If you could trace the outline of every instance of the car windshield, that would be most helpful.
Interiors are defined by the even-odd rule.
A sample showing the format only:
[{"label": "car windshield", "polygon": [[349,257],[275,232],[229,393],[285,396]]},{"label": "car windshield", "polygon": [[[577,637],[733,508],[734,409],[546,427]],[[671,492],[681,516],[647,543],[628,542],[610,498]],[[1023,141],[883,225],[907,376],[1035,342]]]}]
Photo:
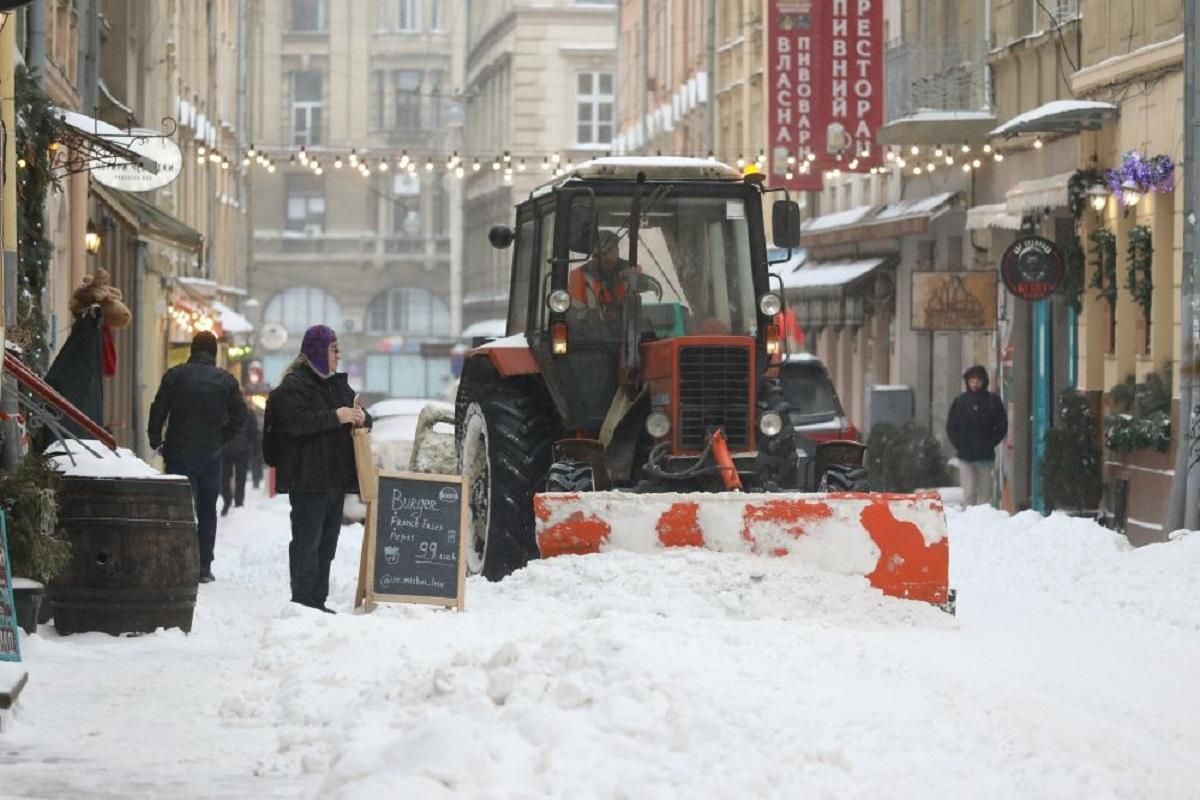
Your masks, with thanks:
[{"label": "car windshield", "polygon": [[[756,335],[757,318],[747,209],[743,197],[682,196],[687,187],[667,185],[643,194],[637,257],[643,274],[638,283],[642,296],[642,331],[663,338],[688,334],[719,334]],[[597,195],[595,205],[599,231],[595,255],[571,250],[571,271],[584,271],[587,280],[575,279],[573,309],[612,321],[619,318],[619,298],[624,295],[616,276],[629,265],[630,237],[628,227],[632,196]],[[594,326],[594,330],[612,331],[611,326]]]},{"label": "car windshield", "polygon": [[805,424],[832,420],[842,412],[831,381],[824,367],[818,363],[791,362],[783,365],[780,372],[780,379],[785,398],[791,407],[789,413],[793,424]]}]

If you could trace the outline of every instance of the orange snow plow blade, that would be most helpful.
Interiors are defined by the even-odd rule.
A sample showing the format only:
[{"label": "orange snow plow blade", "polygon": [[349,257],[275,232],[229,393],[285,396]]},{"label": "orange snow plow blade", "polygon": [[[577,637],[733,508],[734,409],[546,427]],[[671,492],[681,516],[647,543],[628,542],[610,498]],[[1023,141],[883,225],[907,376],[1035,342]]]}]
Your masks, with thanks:
[{"label": "orange snow plow blade", "polygon": [[948,584],[948,549],[947,526],[941,500],[936,493],[908,494],[749,494],[733,492],[709,494],[638,494],[612,491],[584,493],[542,493],[534,496],[537,541],[542,556],[594,553],[607,548],[648,552],[666,547],[695,546],[721,551],[797,557],[816,567],[840,574],[863,574],[873,586],[890,596],[930,602],[952,611],[954,599]]}]

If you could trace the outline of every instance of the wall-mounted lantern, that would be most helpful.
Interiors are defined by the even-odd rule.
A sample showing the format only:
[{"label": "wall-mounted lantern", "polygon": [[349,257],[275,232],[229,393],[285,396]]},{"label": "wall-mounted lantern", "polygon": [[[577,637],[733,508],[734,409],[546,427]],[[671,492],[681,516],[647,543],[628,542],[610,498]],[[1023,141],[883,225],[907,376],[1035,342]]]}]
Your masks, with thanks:
[{"label": "wall-mounted lantern", "polygon": [[102,243],[101,235],[97,230],[95,225],[90,219],[87,224],[87,230],[84,239],[85,248],[88,254],[94,255],[99,251]]}]

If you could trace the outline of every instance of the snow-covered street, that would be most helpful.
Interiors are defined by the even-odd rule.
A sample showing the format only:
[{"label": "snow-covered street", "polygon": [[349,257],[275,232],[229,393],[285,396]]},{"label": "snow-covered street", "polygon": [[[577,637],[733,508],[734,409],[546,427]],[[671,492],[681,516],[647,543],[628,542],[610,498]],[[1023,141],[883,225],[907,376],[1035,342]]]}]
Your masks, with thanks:
[{"label": "snow-covered street", "polygon": [[344,528],[332,588],[333,617],[287,603],[287,500],[256,495],[220,523],[214,584],[201,586],[194,629],[121,639],[95,633],[60,638],[49,625],[22,643],[30,680],[12,730],[0,737],[0,794],[5,797],[656,798],[935,797],[1200,798],[1200,606],[1194,592],[1200,567],[1200,533],[1136,551],[1090,522],[1027,513],[1014,517],[986,508],[950,513],[953,584],[960,594],[957,619],[921,604],[884,598],[860,579],[814,573],[797,562],[682,550],[655,557],[615,553],[538,562],[499,585],[470,579],[464,614],[416,606],[382,606],[371,615],[350,614],[361,528]]}]

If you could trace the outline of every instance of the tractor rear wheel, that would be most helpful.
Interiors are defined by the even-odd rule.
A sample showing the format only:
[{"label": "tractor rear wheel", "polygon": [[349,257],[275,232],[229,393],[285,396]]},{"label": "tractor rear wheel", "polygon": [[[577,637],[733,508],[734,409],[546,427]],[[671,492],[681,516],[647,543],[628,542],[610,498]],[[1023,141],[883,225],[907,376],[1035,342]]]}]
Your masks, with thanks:
[{"label": "tractor rear wheel", "polygon": [[533,495],[543,481],[550,463],[552,444],[558,433],[557,414],[542,384],[528,379],[519,379],[478,387],[469,399],[462,418],[459,468],[468,503],[468,534],[467,563],[468,571],[494,581],[505,577],[539,555],[534,530]]}]

